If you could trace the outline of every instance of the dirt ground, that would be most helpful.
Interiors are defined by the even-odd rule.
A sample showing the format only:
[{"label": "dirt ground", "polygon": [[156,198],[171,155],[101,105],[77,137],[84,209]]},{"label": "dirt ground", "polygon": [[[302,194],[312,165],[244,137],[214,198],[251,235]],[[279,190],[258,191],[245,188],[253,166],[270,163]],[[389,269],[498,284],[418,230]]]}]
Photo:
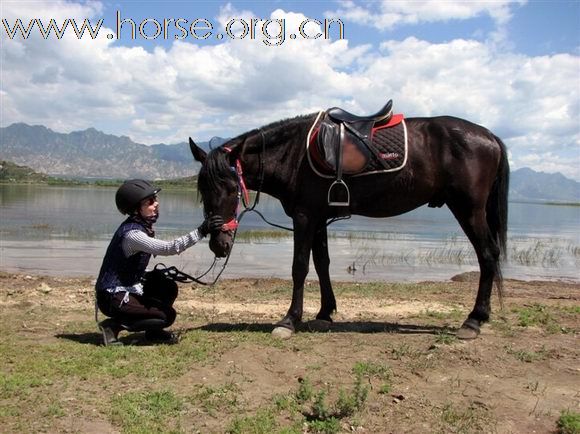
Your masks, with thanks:
[{"label": "dirt ground", "polygon": [[[179,317],[172,328],[181,338],[176,345],[146,345],[142,334],[122,334],[123,347],[104,348],[94,322],[93,281],[89,280],[0,273],[0,355],[3,361],[0,370],[0,424],[2,432],[322,432],[411,433],[449,432],[554,433],[563,411],[580,412],[580,372],[578,336],[580,329],[580,287],[579,283],[506,281],[502,310],[494,293],[492,321],[483,327],[479,339],[459,342],[454,334],[474,303],[477,276],[467,273],[447,282],[427,282],[416,284],[370,283],[335,283],[338,311],[329,330],[312,321],[319,307],[317,282],[307,283],[304,322],[297,334],[284,342],[271,337],[272,324],[282,318],[290,303],[291,282],[273,279],[224,280],[212,288],[182,285],[176,307]],[[168,398],[173,407],[152,406],[139,414],[139,400],[150,400],[152,396]],[[349,408],[340,395],[352,398]]]}]

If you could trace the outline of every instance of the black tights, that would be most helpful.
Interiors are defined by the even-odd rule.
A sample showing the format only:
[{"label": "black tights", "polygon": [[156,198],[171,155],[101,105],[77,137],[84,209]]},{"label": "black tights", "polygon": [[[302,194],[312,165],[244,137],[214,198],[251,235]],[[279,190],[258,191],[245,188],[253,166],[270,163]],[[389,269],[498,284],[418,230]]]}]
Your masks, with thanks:
[{"label": "black tights", "polygon": [[146,273],[143,283],[143,296],[129,293],[127,302],[123,302],[126,292],[119,292],[112,294],[105,291],[99,291],[97,294],[97,303],[99,308],[102,313],[124,325],[131,327],[135,322],[148,319],[159,319],[163,321],[163,328],[168,327],[175,321],[176,315],[176,311],[172,306],[178,294],[178,285],[172,280],[167,278],[160,273],[155,271]]}]

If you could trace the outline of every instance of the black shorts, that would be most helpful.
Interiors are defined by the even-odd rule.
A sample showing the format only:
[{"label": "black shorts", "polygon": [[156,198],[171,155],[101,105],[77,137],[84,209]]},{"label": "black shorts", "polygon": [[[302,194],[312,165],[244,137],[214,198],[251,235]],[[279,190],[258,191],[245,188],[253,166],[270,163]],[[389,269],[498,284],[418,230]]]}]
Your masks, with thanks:
[{"label": "black shorts", "polygon": [[129,293],[126,299],[127,293],[123,291],[112,294],[105,291],[97,291],[97,302],[99,309],[103,314],[116,320],[120,323],[129,326],[138,321],[149,319],[161,319],[164,323],[164,327],[169,327],[175,321],[176,315],[176,311],[172,306],[178,294],[178,287],[176,282],[166,277],[161,272],[153,271],[145,274],[143,280],[143,295]]}]

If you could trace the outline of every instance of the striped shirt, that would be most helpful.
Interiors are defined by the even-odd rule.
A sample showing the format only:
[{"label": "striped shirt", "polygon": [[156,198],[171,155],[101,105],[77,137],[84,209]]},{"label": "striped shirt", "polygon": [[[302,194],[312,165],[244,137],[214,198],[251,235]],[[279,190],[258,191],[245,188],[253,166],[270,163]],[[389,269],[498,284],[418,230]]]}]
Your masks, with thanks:
[{"label": "striped shirt", "polygon": [[132,230],[126,233],[122,242],[123,253],[128,257],[139,252],[143,252],[151,254],[155,256],[169,256],[178,254],[197,243],[202,237],[197,229],[172,241],[165,241],[150,237],[145,233],[139,230]]}]

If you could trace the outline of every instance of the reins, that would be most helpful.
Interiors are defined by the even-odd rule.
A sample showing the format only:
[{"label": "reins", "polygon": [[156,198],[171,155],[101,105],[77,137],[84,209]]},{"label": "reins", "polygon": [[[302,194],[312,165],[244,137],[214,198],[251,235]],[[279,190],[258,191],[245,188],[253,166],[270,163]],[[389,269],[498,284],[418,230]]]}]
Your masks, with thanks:
[{"label": "reins", "polygon": [[[225,270],[230,258],[240,222],[246,214],[251,212],[255,213],[267,224],[273,227],[288,231],[294,231],[294,229],[269,221],[261,212],[256,209],[259,203],[263,187],[265,174],[264,159],[266,148],[266,141],[264,132],[260,128],[261,144],[261,151],[259,155],[259,178],[258,187],[253,203],[249,207],[249,195],[243,175],[243,171],[241,161],[237,159],[234,166],[230,168],[237,175],[238,195],[238,201],[243,205],[244,209],[236,216],[231,220],[223,224],[221,230],[225,232],[233,231],[232,240],[232,245],[224,262],[220,271],[212,282],[206,282],[199,280],[206,275],[214,268],[218,258],[214,256],[214,261],[206,271],[197,277],[192,276],[179,270],[174,266],[161,269],[167,277],[182,283],[190,283],[194,282],[206,286],[211,286],[215,284]],[[328,226],[336,221],[350,219],[350,215],[331,218],[325,225]],[[232,149],[224,146],[223,149],[229,153]],[[163,264],[156,264],[155,270],[159,266],[166,266]]]},{"label": "reins", "polygon": [[[181,283],[197,283],[204,286],[213,286],[218,280],[225,270],[230,258],[237,233],[239,223],[247,212],[255,212],[267,223],[283,229],[292,231],[294,229],[285,227],[268,222],[262,214],[254,208],[259,204],[260,194],[263,186],[264,178],[264,170],[263,155],[265,152],[265,137],[263,131],[260,130],[262,141],[262,151],[259,158],[259,170],[260,174],[258,190],[252,206],[248,206],[249,200],[249,195],[246,187],[240,159],[236,160],[235,166],[230,168],[237,175],[238,197],[238,208],[240,201],[244,207],[244,210],[229,221],[222,225],[221,231],[228,232],[233,232],[232,239],[232,245],[224,262],[221,269],[212,282],[207,282],[200,280],[214,268],[218,260],[217,256],[214,256],[214,260],[208,269],[200,275],[195,277],[188,274],[178,269],[174,266],[168,267],[161,263],[155,265],[155,270],[160,271],[168,278]],[[231,148],[225,147],[226,152],[231,152]]]},{"label": "reins", "polygon": [[[256,206],[259,204],[261,192],[263,188],[265,170],[264,163],[264,159],[266,148],[264,131],[260,129],[261,143],[261,152],[259,158],[259,179],[258,188],[252,206],[248,206],[249,198],[243,177],[243,173],[240,160],[236,160],[236,172],[238,176],[238,184],[240,188],[244,189],[245,193],[241,196],[244,209],[240,214],[237,220],[239,223],[245,214],[249,212],[254,212],[266,223],[271,226],[288,231],[293,231],[293,228],[280,225],[269,221],[260,211],[256,210]],[[225,148],[228,152],[232,150]]]},{"label": "reins", "polygon": [[[244,206],[244,209],[237,220],[238,225],[245,213],[252,212],[256,213],[267,225],[288,231],[294,231],[294,229],[271,222],[259,211],[254,208],[259,204],[260,196],[263,187],[265,170],[264,168],[265,142],[265,133],[260,129],[262,147],[259,159],[259,171],[260,175],[259,180],[259,184],[254,201],[251,207],[248,206],[249,197],[248,196],[243,177],[243,173],[240,160],[236,160],[236,164],[235,171],[238,177],[238,184],[242,191],[242,202]],[[346,216],[336,217],[329,220],[325,225],[328,226],[336,221],[350,219],[350,215]],[[225,147],[227,152],[231,152],[231,149]]]}]

